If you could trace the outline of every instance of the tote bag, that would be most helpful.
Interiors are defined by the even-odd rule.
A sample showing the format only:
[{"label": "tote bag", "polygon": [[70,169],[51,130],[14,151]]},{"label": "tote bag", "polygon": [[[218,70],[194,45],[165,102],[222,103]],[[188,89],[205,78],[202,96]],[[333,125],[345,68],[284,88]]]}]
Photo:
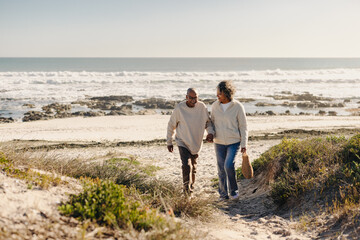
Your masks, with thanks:
[{"label": "tote bag", "polygon": [[242,172],[245,178],[248,179],[252,178],[253,176],[253,169],[248,156],[245,152],[242,156]]}]

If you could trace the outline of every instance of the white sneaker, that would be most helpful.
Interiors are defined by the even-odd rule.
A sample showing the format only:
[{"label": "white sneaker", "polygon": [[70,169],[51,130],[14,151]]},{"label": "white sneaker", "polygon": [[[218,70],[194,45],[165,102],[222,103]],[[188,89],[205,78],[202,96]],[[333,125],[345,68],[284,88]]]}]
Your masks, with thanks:
[{"label": "white sneaker", "polygon": [[230,194],[230,199],[233,200],[237,200],[239,198],[239,194],[237,192],[236,195],[232,196]]}]

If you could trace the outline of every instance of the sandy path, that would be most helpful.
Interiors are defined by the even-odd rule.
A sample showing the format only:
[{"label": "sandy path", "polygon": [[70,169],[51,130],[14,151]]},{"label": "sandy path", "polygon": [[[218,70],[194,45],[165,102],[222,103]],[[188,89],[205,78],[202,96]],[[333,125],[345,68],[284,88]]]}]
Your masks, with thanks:
[{"label": "sandy path", "polygon": [[[257,203],[249,200],[249,196],[257,201],[264,198],[266,193],[260,190],[256,194],[252,194],[253,189],[250,185],[252,180],[244,180],[239,186],[239,191],[241,195],[239,201],[231,202],[233,201],[226,202],[222,211],[217,211],[210,222],[202,222],[192,219],[188,219],[186,224],[197,231],[206,234],[205,239],[214,240],[227,239],[231,240],[238,239],[311,239],[311,237],[298,232],[292,227],[293,223],[280,217],[270,215],[262,217],[257,214],[252,218],[248,218],[242,212],[241,208],[253,209],[255,212],[263,210],[257,208],[264,208],[263,203]],[[169,153],[165,146],[148,146],[140,148],[136,147],[119,148],[119,153],[131,155],[136,157],[146,163],[158,166],[162,169],[157,172],[157,177],[177,183],[181,186],[182,181],[181,168],[181,162],[177,148],[175,148],[174,153]],[[195,196],[197,195],[217,197],[217,190],[211,186],[212,179],[217,178],[216,158],[215,157],[213,144],[205,144],[199,156],[196,177]],[[248,147],[248,153],[251,159],[255,159],[272,146],[280,142],[280,140],[262,140],[260,141],[250,141]],[[238,155],[235,166],[238,167],[242,164]]]}]

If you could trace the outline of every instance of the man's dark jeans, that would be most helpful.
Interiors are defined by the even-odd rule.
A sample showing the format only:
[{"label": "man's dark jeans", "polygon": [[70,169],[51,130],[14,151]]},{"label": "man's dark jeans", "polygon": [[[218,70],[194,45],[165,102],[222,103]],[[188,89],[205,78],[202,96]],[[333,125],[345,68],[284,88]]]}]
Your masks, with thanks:
[{"label": "man's dark jeans", "polygon": [[180,158],[181,156],[182,164],[182,171],[183,177],[184,193],[186,194],[190,194],[193,192],[195,180],[196,169],[198,154],[191,154],[189,150],[187,148],[179,146]]}]

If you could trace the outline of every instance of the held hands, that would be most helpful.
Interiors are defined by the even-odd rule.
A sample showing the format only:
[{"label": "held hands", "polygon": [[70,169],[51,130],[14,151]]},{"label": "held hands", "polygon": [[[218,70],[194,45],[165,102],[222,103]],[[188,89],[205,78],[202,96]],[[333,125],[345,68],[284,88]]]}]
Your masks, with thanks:
[{"label": "held hands", "polygon": [[173,145],[168,145],[167,147],[169,152],[173,152]]},{"label": "held hands", "polygon": [[213,136],[214,138],[213,134],[208,134],[206,138],[206,141],[210,143],[214,142],[213,141]]}]

